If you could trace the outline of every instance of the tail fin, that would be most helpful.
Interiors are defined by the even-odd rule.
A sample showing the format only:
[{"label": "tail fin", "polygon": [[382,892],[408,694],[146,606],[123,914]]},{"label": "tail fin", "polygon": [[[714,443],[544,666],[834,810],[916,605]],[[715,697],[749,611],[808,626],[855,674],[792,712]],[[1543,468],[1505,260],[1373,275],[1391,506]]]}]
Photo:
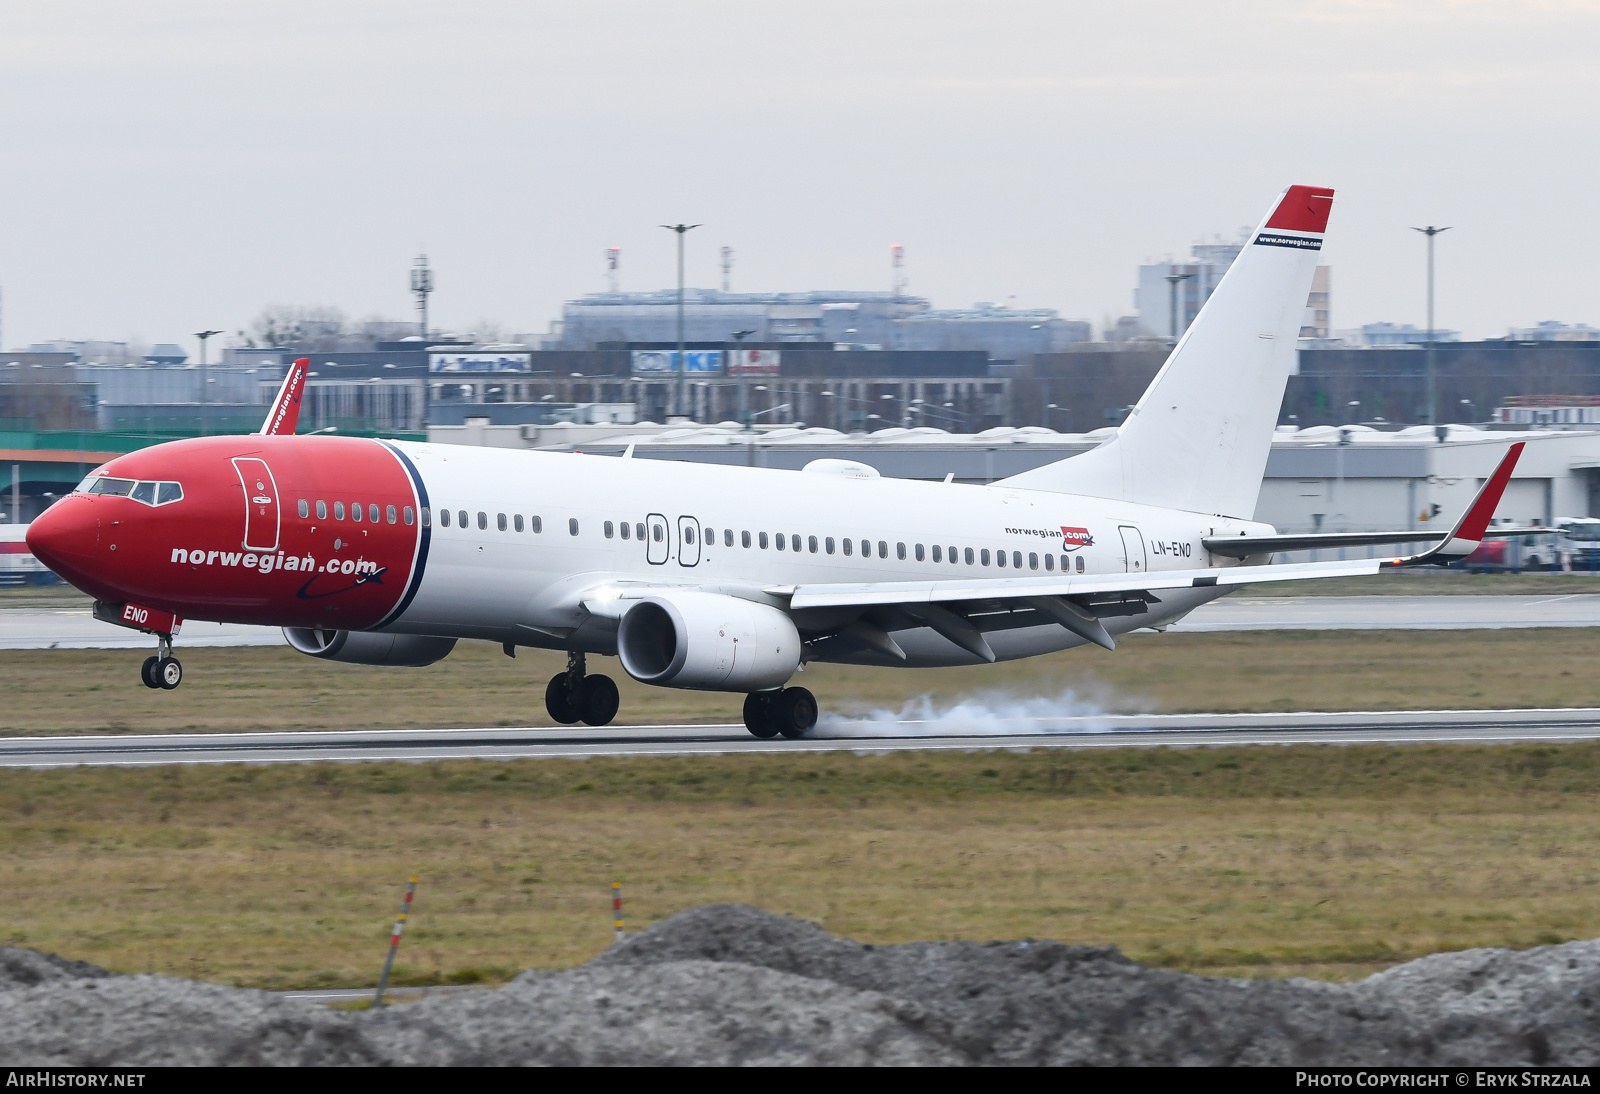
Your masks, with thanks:
[{"label": "tail fin", "polygon": [[293,435],[296,429],[309,363],[309,358],[299,358],[294,361],[288,371],[260,430],[258,435]]},{"label": "tail fin", "polygon": [[1111,498],[1198,512],[1248,518],[1253,515],[1287,381],[1295,362],[1296,344],[1332,201],[1333,190],[1293,185],[1282,194],[1116,434],[1095,450],[1003,480],[1004,485]]}]

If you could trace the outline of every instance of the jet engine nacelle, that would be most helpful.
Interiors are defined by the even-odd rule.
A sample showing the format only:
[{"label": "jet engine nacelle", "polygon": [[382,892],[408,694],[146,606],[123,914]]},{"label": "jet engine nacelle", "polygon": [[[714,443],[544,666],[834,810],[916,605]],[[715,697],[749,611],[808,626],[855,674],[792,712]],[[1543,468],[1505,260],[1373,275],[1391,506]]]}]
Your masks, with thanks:
[{"label": "jet engine nacelle", "polygon": [[621,618],[617,638],[620,660],[629,675],[643,683],[689,689],[749,692],[781,687],[793,674],[800,663],[801,641],[794,622],[782,610],[727,595],[685,590],[653,594],[634,603]]},{"label": "jet engine nacelle", "polygon": [[415,635],[356,632],[343,630],[329,631],[311,628],[283,628],[283,634],[293,649],[313,657],[344,663],[391,666],[423,666],[432,664],[446,657],[453,649],[457,639]]}]

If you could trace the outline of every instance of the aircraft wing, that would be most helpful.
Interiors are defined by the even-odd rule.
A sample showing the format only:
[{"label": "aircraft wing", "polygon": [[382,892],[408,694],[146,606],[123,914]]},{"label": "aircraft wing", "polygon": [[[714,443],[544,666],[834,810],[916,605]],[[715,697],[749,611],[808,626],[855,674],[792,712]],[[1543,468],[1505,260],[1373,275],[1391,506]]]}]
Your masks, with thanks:
[{"label": "aircraft wing", "polygon": [[1488,526],[1526,442],[1515,442],[1455,527],[1449,531],[1411,531],[1220,537],[1208,537],[1201,542],[1211,554],[1242,559],[1250,556],[1289,551],[1413,543],[1432,543],[1433,548],[1411,561],[1460,558],[1469,555],[1484,539],[1555,534],[1560,529],[1540,527],[1490,530]]},{"label": "aircraft wing", "polygon": [[292,363],[259,431],[259,435],[294,435],[304,392],[309,358],[299,358]]},{"label": "aircraft wing", "polygon": [[[1374,532],[1265,536],[1213,537],[1203,540],[1204,546],[1213,554],[1240,559],[1269,553],[1349,547],[1419,543],[1440,544],[1451,534],[1445,531]],[[1482,539],[1501,539],[1560,534],[1562,529],[1553,527],[1536,526],[1530,527],[1487,529],[1482,533]]]},{"label": "aircraft wing", "polygon": [[1361,559],[1345,561],[1259,566],[1248,566],[1092,575],[1050,575],[965,582],[957,580],[943,581],[815,584],[767,588],[767,593],[789,597],[791,609],[854,606],[867,606],[985,600],[1023,599],[1041,596],[1086,596],[1101,594],[1146,592],[1316,578],[1371,575],[1395,564],[1395,559]]},{"label": "aircraft wing", "polygon": [[[788,599],[790,610],[829,608],[897,608],[978,655],[994,659],[980,631],[968,617],[979,604],[1031,608],[1080,635],[1109,649],[1115,645],[1099,618],[1158,602],[1161,591],[1378,574],[1387,569],[1428,563],[1443,564],[1470,554],[1480,544],[1524,446],[1520,441],[1512,447],[1453,529],[1433,536],[1391,532],[1395,539],[1366,539],[1365,543],[1437,541],[1426,550],[1412,556],[1276,565],[1238,565],[1192,569],[1085,575],[1062,573],[976,580],[946,580],[811,584],[769,587],[764,592]],[[1255,544],[1299,542],[1311,537],[1237,537],[1251,546],[1248,555],[1295,548]],[[1205,543],[1215,554],[1230,554],[1211,547],[1212,539]],[[1319,547],[1340,542],[1323,539]]]}]

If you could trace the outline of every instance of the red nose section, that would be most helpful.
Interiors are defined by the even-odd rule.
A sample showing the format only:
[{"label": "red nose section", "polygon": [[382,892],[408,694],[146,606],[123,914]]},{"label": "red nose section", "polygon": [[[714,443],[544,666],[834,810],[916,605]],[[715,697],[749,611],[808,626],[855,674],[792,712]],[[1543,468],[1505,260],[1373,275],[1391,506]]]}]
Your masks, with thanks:
[{"label": "red nose section", "polygon": [[31,523],[26,538],[29,551],[53,572],[70,580],[92,561],[96,552],[99,528],[93,505],[87,497],[67,497],[53,505]]}]

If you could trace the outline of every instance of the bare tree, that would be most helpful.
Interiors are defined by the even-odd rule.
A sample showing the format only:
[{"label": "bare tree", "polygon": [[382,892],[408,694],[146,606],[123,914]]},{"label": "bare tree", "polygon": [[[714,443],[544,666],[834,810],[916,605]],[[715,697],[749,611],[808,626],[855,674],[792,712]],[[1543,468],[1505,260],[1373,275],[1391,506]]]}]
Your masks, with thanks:
[{"label": "bare tree", "polygon": [[253,340],[263,347],[280,347],[299,352],[335,352],[347,348],[351,333],[347,319],[338,308],[326,306],[270,305],[264,309],[252,325]]}]

